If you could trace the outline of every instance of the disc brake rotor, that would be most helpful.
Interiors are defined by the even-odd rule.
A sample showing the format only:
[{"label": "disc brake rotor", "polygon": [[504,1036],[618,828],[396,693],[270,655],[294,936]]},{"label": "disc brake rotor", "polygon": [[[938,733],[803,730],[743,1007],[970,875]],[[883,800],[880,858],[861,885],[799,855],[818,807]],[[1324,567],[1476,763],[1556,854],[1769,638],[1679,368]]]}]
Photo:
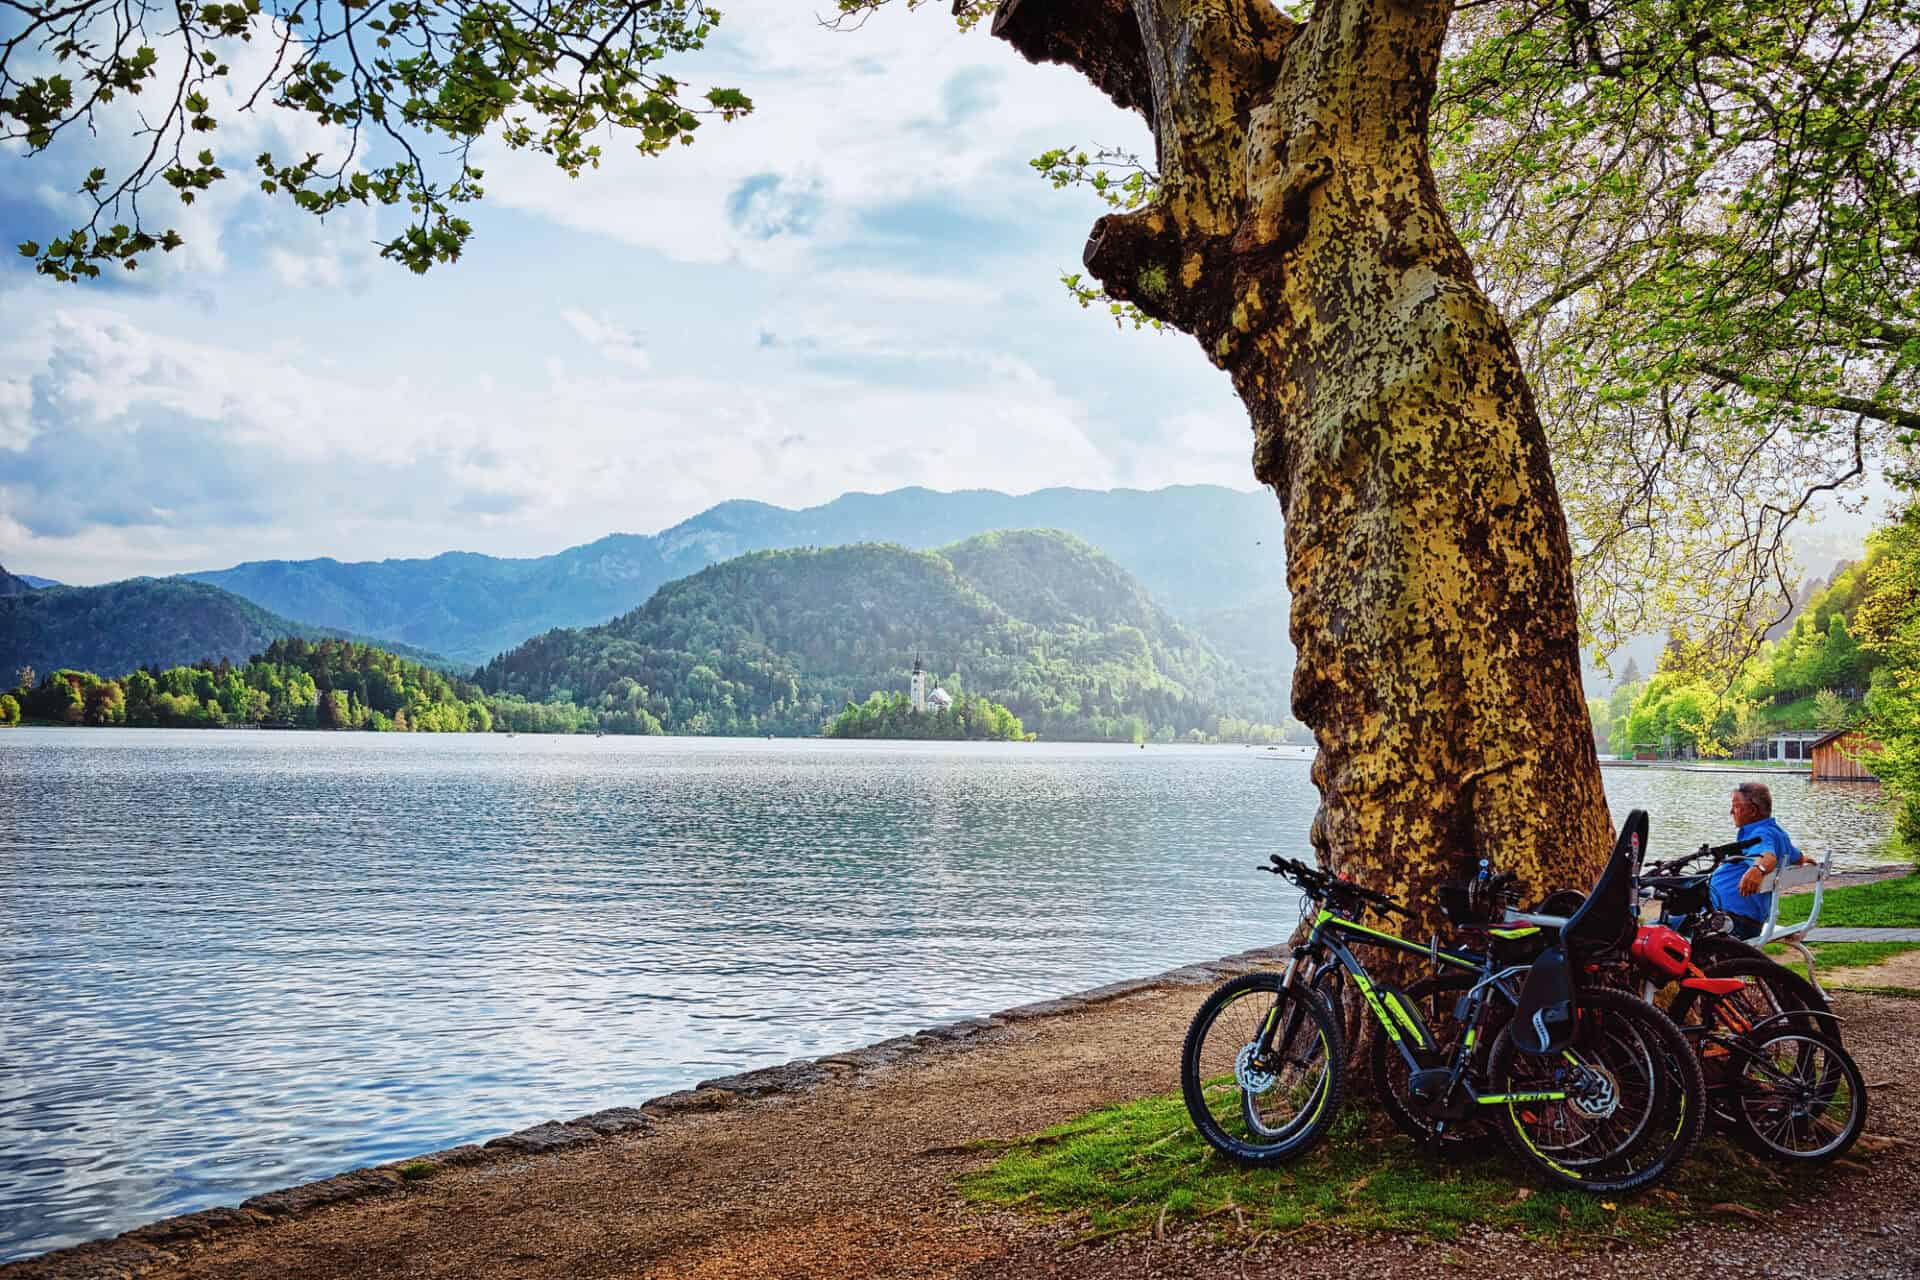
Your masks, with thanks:
[{"label": "disc brake rotor", "polygon": [[1620,1105],[1617,1083],[1611,1072],[1602,1067],[1584,1066],[1580,1068],[1581,1078],[1569,1082],[1569,1103],[1579,1114],[1594,1119],[1603,1119],[1612,1115]]},{"label": "disc brake rotor", "polygon": [[1235,1066],[1235,1077],[1239,1086],[1244,1092],[1252,1094],[1263,1094],[1274,1087],[1275,1077],[1272,1072],[1258,1069],[1253,1065],[1259,1048],[1256,1040],[1245,1045],[1237,1056]]}]

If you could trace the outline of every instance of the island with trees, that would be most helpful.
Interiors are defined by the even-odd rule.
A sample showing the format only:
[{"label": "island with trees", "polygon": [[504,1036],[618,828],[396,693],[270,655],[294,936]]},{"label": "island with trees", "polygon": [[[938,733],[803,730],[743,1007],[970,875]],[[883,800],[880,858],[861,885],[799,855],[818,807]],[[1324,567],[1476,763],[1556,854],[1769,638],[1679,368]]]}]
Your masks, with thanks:
[{"label": "island with trees", "polygon": [[849,705],[825,724],[824,735],[831,738],[999,741],[1030,741],[1021,721],[1005,707],[980,696],[955,695],[950,705],[917,709],[905,693],[875,691],[864,703]]}]

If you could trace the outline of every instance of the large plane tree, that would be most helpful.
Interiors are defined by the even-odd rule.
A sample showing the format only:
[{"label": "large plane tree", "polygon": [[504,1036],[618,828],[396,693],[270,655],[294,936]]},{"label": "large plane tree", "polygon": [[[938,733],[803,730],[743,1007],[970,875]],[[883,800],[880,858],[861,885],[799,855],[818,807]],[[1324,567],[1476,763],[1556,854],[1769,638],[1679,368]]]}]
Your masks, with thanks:
[{"label": "large plane tree", "polygon": [[[1057,181],[1092,180],[1117,205],[1089,236],[1078,292],[1193,337],[1236,386],[1253,426],[1253,470],[1286,511],[1298,713],[1318,737],[1316,846],[1333,866],[1379,886],[1415,891],[1486,856],[1541,889],[1586,880],[1608,842],[1609,822],[1579,680],[1577,582],[1603,603],[1603,634],[1669,618],[1724,636],[1748,635],[1797,498],[1849,480],[1902,445],[1919,361],[1914,10],[1911,1],[1533,0],[1092,0],[960,0],[955,12],[1032,60],[1068,66],[1150,127],[1154,153],[1114,184],[1095,158],[1060,152],[1045,164]],[[90,221],[20,248],[46,275],[81,280],[179,243],[152,214],[155,195],[189,200],[230,175],[213,142],[222,111],[269,101],[345,133],[341,153],[244,158],[262,189],[320,215],[353,203],[399,207],[408,216],[382,252],[417,271],[459,256],[483,182],[466,150],[480,136],[543,152],[572,174],[594,166],[608,126],[657,153],[751,107],[739,90],[682,86],[669,69],[720,17],[690,0],[259,0],[156,6],[144,0],[8,0],[0,36],[0,137],[45,150],[140,97],[136,150],[84,171]],[[1578,561],[1552,463],[1556,447],[1580,516]],[[1555,414],[1545,425],[1528,374],[1548,390]],[[854,16],[886,0],[838,0]]]}]

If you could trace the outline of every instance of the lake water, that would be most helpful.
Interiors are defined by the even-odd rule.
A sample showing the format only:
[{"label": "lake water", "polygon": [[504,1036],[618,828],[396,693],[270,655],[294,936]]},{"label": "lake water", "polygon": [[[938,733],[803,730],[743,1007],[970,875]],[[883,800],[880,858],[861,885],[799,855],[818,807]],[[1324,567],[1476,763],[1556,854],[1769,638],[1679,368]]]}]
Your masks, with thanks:
[{"label": "lake water", "polygon": [[[1253,868],[1272,850],[1303,852],[1315,798],[1301,752],[1090,746],[18,729],[0,733],[0,1261],[356,1167],[641,1099],[753,1066],[846,1049],[929,1025],[1278,941],[1297,916],[1291,896]],[[1726,838],[1728,775],[1613,769],[1606,779],[1615,810],[1648,807],[1656,852]],[[1841,862],[1862,863],[1886,831],[1875,790],[1776,779],[1779,812],[1807,849],[1834,846]]]}]

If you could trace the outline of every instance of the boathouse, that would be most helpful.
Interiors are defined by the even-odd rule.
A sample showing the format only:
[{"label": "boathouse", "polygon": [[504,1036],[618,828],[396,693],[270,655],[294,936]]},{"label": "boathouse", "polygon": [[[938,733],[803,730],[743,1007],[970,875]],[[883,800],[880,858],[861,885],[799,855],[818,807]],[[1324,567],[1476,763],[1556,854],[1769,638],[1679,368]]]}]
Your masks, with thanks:
[{"label": "boathouse", "polygon": [[1880,745],[1855,729],[1841,729],[1829,733],[1813,742],[1811,749],[1812,766],[1811,781],[1846,781],[1877,782],[1876,778],[1867,766],[1867,760],[1881,749]]}]

